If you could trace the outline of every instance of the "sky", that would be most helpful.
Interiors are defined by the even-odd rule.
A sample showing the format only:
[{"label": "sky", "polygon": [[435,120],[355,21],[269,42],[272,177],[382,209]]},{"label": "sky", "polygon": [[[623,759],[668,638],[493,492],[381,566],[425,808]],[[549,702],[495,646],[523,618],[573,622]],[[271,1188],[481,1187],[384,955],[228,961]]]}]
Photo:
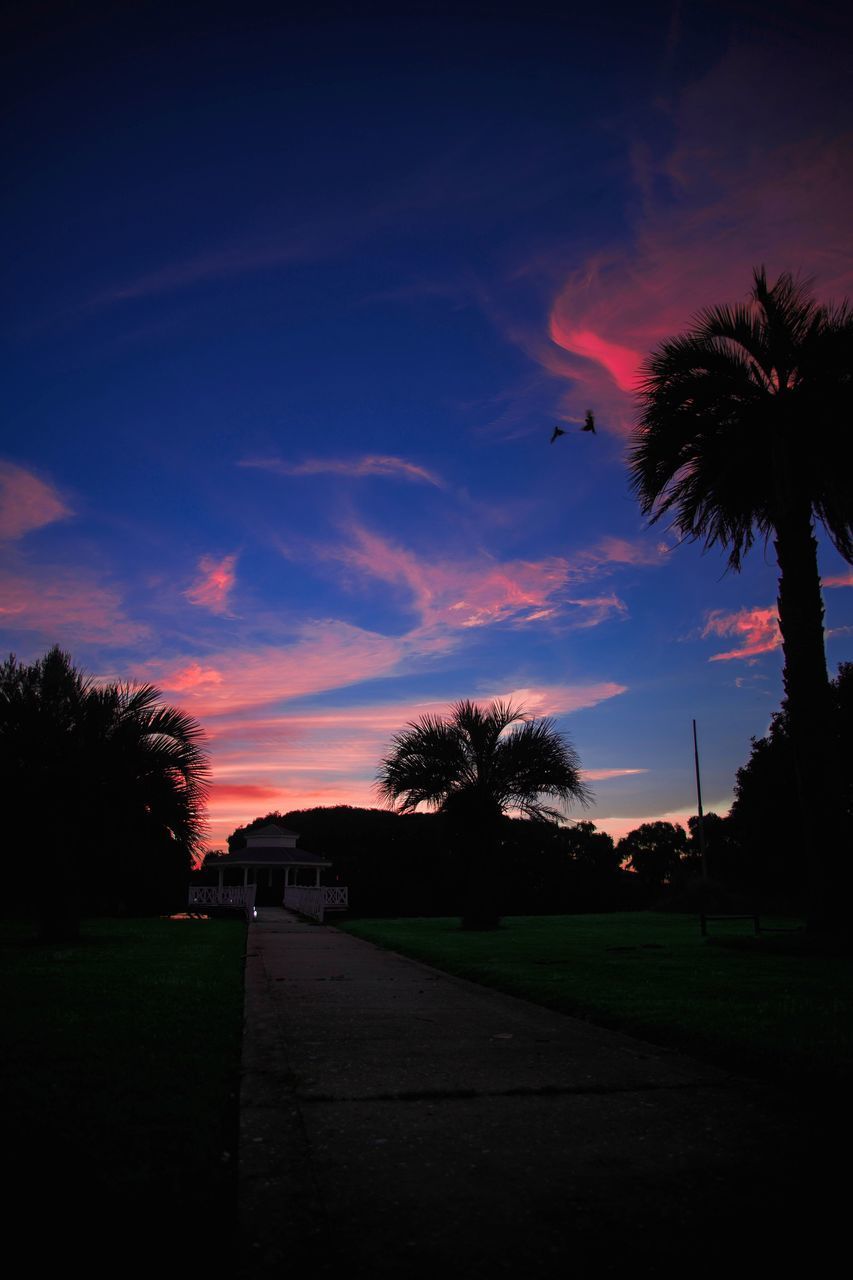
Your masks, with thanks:
[{"label": "sky", "polygon": [[[0,442],[0,648],[30,661],[58,642],[90,676],[151,683],[204,726],[212,762],[209,845],[266,811],[335,804],[378,805],[373,779],[394,733],[424,713],[445,713],[457,699],[511,698],[532,713],[551,716],[577,749],[596,801],[582,816],[618,837],[643,821],[695,812],[691,719],[698,721],[705,807],[725,814],[752,736],[763,735],[782,695],[773,547],[754,547],[739,575],[726,571],[725,556],[643,523],[624,464],[641,361],[709,304],[744,300],[756,266],[808,276],[820,301],[853,297],[851,26],[835,5],[716,3],[457,5],[264,6],[12,4],[4,33],[3,433]],[[853,656],[853,574],[824,537],[820,547],[830,671]],[[587,409],[595,411],[596,434],[579,431]]]}]

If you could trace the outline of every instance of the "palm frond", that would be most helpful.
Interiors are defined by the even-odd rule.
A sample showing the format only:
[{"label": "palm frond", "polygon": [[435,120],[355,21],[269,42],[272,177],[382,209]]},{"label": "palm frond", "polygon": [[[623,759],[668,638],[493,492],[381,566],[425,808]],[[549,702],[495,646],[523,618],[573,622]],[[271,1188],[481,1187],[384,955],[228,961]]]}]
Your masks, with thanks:
[{"label": "palm frond", "polygon": [[853,324],[848,307],[822,308],[811,297],[808,286],[785,273],[770,287],[763,268],[756,270],[750,305],[708,307],[697,315],[688,333],[664,343],[645,361],[638,399],[640,413],[629,451],[629,482],[651,524],[665,518],[680,536],[727,547],[730,565],[737,570],[757,535],[769,537],[784,510],[796,502],[810,504],[844,558],[853,559],[853,487],[849,483],[853,451],[850,417],[853,406]]},{"label": "palm frond", "polygon": [[564,805],[573,802],[589,804],[590,792],[582,781],[577,753],[548,719],[534,719],[524,709],[509,702],[495,702],[485,709],[467,700],[453,705],[449,719],[425,715],[393,738],[390,749],[380,765],[376,785],[380,798],[403,811],[411,811],[423,804],[442,809],[461,794],[479,798],[484,810],[513,808],[534,817],[555,816],[558,811],[545,805],[543,796]]}]

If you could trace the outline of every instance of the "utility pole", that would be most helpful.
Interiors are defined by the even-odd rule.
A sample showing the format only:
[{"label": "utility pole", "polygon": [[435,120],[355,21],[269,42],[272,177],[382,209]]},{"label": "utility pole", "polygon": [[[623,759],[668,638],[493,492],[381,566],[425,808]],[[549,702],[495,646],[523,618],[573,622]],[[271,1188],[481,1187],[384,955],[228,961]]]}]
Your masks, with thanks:
[{"label": "utility pole", "polygon": [[701,787],[696,719],[692,719],[694,750],[694,757],[698,812],[698,823],[702,877],[702,897],[700,915],[700,921],[702,936],[707,935],[706,911],[707,881],[707,867],[706,846]]}]

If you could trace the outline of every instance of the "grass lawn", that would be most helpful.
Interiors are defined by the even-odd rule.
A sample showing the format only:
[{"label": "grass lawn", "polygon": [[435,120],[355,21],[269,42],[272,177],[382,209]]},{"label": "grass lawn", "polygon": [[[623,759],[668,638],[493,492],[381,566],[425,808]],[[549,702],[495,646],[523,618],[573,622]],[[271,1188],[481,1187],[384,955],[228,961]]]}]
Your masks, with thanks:
[{"label": "grass lawn", "polygon": [[38,1251],[63,1232],[79,1233],[93,1245],[118,1233],[131,1252],[166,1250],[172,1230],[185,1234],[187,1221],[200,1213],[220,1225],[219,1254],[228,1244],[228,1225],[236,1216],[237,1089],[242,1018],[245,927],[240,921],[150,920],[85,921],[79,944],[48,947],[31,942],[32,928],[20,922],[1,922],[0,941],[4,969],[2,1078],[6,1167],[13,1172],[19,1212],[35,1212],[42,1229],[35,1238]]},{"label": "grass lawn", "polygon": [[645,913],[506,918],[495,933],[462,933],[457,919],[353,920],[341,925],[352,934],[422,960],[438,968],[560,1010],[702,1056],[739,1071],[831,1085],[849,1083],[853,1056],[853,958],[799,953],[791,935],[771,934],[754,939],[750,922],[711,922],[711,938],[703,940],[695,916]]}]

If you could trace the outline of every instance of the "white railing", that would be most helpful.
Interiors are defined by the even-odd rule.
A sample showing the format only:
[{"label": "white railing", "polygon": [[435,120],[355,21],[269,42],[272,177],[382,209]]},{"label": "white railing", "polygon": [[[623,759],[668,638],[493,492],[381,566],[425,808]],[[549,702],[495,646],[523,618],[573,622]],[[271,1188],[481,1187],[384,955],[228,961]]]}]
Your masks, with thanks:
[{"label": "white railing", "polygon": [[244,886],[190,886],[189,891],[189,907],[217,906],[244,910],[248,921],[253,920],[256,890],[256,885]]},{"label": "white railing", "polygon": [[285,908],[323,923],[325,910],[345,910],[348,905],[348,888],[329,886],[310,887],[306,886],[286,886],[283,903]]}]

